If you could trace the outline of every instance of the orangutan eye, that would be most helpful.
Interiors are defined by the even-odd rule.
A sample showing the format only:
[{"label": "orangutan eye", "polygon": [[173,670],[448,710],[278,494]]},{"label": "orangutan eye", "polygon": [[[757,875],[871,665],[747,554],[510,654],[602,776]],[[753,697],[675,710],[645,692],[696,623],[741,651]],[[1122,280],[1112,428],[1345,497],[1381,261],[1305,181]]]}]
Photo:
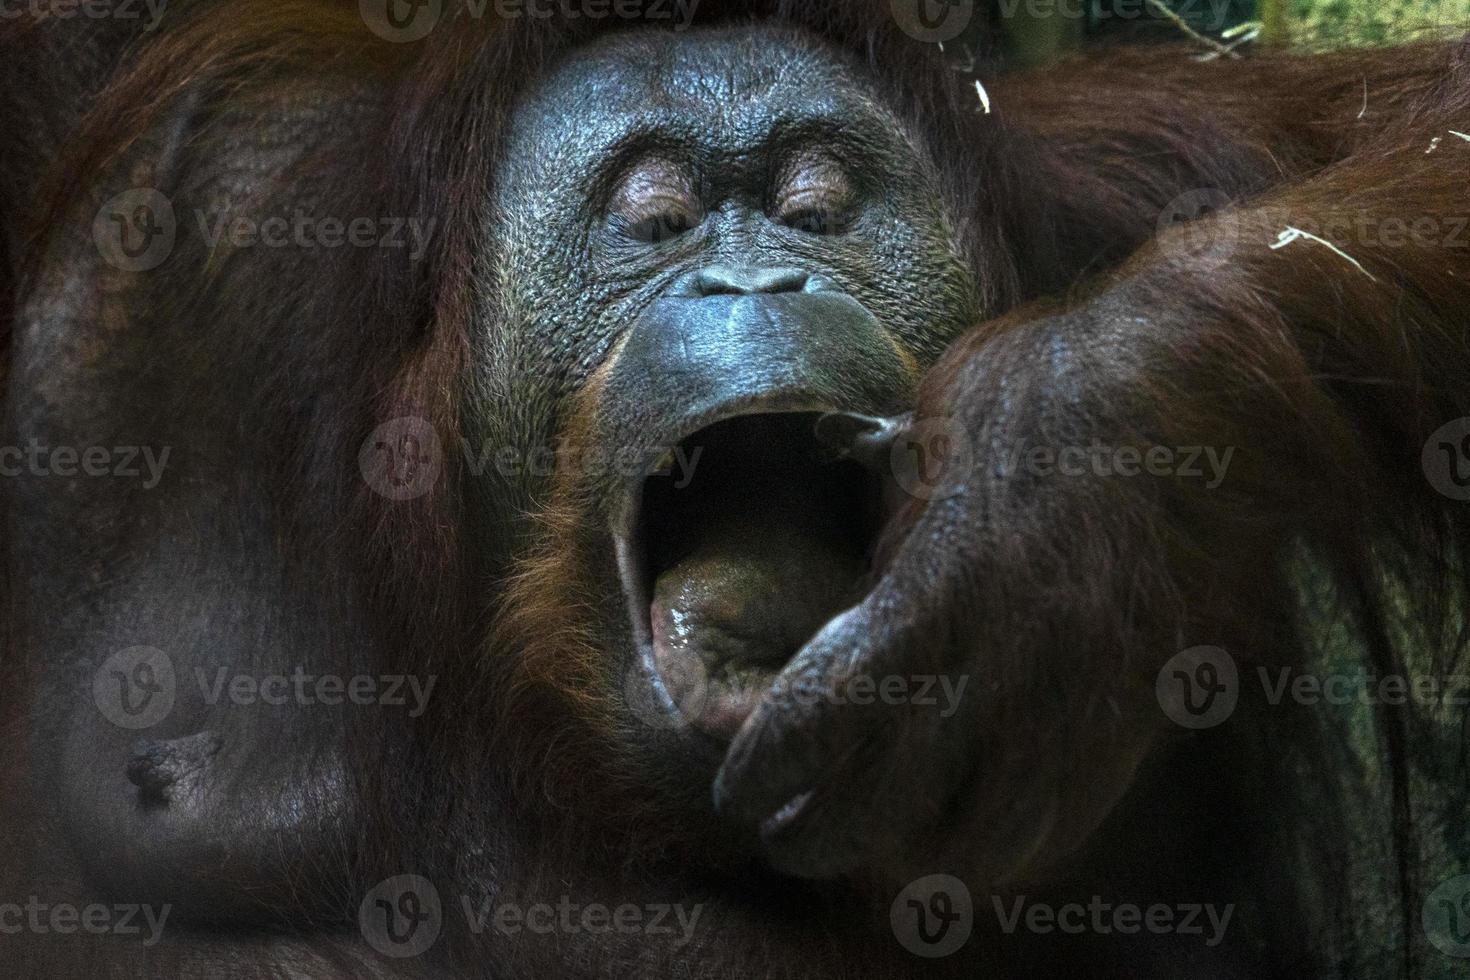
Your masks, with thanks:
[{"label": "orangutan eye", "polygon": [[698,219],[686,208],[672,203],[667,207],[661,208],[648,217],[624,223],[624,229],[626,234],[633,239],[650,244],[657,244],[687,232],[697,225]]},{"label": "orangutan eye", "polygon": [[614,194],[610,208],[610,219],[623,234],[639,242],[655,244],[669,240],[697,227],[703,217],[703,211],[688,174],[668,161],[650,160],[628,175]]},{"label": "orangutan eye", "polygon": [[792,228],[812,235],[833,235],[843,233],[847,227],[842,213],[829,207],[818,206],[796,207],[781,217],[782,222]]},{"label": "orangutan eye", "polygon": [[840,235],[847,231],[851,222],[852,190],[842,170],[831,161],[805,161],[795,169],[781,187],[774,211],[775,218],[788,227],[813,235]]}]

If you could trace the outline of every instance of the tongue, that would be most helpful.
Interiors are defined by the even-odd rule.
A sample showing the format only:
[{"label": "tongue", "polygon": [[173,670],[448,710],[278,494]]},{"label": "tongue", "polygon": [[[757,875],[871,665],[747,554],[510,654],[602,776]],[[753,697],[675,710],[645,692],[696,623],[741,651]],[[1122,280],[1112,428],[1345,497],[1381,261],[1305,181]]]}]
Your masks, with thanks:
[{"label": "tongue", "polygon": [[864,565],[861,549],[826,521],[813,501],[793,511],[793,500],[774,507],[762,500],[763,508],[752,506],[702,528],[694,548],[656,578],[651,613],[653,640],[660,659],[697,658],[708,672],[736,672],[751,665],[777,666],[791,657],[830,617],[855,601]]}]

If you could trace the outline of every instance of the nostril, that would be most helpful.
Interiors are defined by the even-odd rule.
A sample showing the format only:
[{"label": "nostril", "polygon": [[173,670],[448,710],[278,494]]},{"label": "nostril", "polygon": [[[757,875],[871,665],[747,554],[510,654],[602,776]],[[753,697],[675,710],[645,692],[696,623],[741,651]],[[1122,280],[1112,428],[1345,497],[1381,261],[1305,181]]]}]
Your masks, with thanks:
[{"label": "nostril", "polygon": [[720,265],[707,267],[696,274],[695,290],[699,296],[738,295],[768,293],[801,292],[806,290],[811,277],[803,270],[794,268],[740,267]]}]

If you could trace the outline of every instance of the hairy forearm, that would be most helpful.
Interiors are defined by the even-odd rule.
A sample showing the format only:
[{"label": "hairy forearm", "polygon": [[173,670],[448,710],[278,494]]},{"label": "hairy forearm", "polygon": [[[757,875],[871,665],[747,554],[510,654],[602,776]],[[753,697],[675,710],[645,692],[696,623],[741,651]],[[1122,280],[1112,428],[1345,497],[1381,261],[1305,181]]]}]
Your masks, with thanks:
[{"label": "hairy forearm", "polygon": [[[977,478],[987,483],[970,526],[987,567],[1024,566],[1035,571],[1023,589],[1052,589],[1070,582],[1071,607],[1097,640],[1120,649],[1144,632],[1168,638],[1190,624],[1252,620],[1236,615],[1280,546],[1302,537],[1328,543],[1371,539],[1355,531],[1401,521],[1415,498],[1434,509],[1434,489],[1419,470],[1420,452],[1429,433],[1470,411],[1463,379],[1470,368],[1462,311],[1470,306],[1470,237],[1461,235],[1465,176],[1470,170],[1470,142],[1450,134],[1460,110],[1452,105],[1422,115],[1423,142],[1358,156],[1238,208],[1168,230],[1088,293],[1068,303],[1023,308],[962,338],[926,379],[919,415],[956,416],[974,442]],[[1156,582],[1155,594],[1220,595],[1221,607],[1130,604],[1129,596],[1088,588],[1120,565],[1135,570],[1129,579]],[[1024,604],[991,588],[983,592],[976,616],[997,616]],[[1054,519],[1042,527],[1026,520],[1040,502]],[[1026,554],[1007,555],[1010,544],[1025,541]],[[1445,138],[1428,153],[1435,131]],[[1179,465],[1192,452],[1198,466]]]},{"label": "hairy forearm", "polygon": [[[1470,408],[1463,383],[1470,361],[1462,312],[1470,303],[1470,206],[1464,191],[1470,171],[1470,141],[1453,135],[1454,118],[1427,119],[1418,145],[1353,158],[1312,179],[1193,226],[1173,229],[1117,273],[1114,289],[1127,292],[1140,311],[1178,309],[1183,314],[1158,343],[1205,344],[1218,358],[1250,364],[1262,383],[1324,391],[1355,426],[1413,453],[1431,431]],[[1275,375],[1263,369],[1271,348],[1280,348]]]},{"label": "hairy forearm", "polygon": [[[1187,49],[1170,48],[1110,53],[1105,57],[1068,62],[1050,71],[1009,78],[994,86],[995,123],[1004,134],[1017,185],[1024,190],[1016,247],[1047,275],[1032,274],[1028,296],[1062,294],[1082,278],[1106,272],[1170,227],[1234,203],[1257,202],[1348,165],[1397,152],[1421,154],[1444,121],[1462,114],[1470,94],[1470,46],[1444,43],[1380,51],[1358,51],[1308,58],[1263,55],[1235,61],[1198,62]],[[1372,181],[1357,185],[1371,194]]]}]

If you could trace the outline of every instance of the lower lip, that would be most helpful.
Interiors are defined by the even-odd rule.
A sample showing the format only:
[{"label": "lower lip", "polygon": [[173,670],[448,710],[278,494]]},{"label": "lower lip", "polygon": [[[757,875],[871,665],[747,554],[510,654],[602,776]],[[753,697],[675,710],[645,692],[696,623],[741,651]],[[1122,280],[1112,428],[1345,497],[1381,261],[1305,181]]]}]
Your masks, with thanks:
[{"label": "lower lip", "polygon": [[681,728],[686,726],[725,742],[732,740],[774,682],[778,669],[751,668],[755,673],[748,683],[737,685],[727,680],[709,678],[701,664],[685,659],[663,663],[651,644],[643,645],[643,659],[650,678],[665,708]]}]

